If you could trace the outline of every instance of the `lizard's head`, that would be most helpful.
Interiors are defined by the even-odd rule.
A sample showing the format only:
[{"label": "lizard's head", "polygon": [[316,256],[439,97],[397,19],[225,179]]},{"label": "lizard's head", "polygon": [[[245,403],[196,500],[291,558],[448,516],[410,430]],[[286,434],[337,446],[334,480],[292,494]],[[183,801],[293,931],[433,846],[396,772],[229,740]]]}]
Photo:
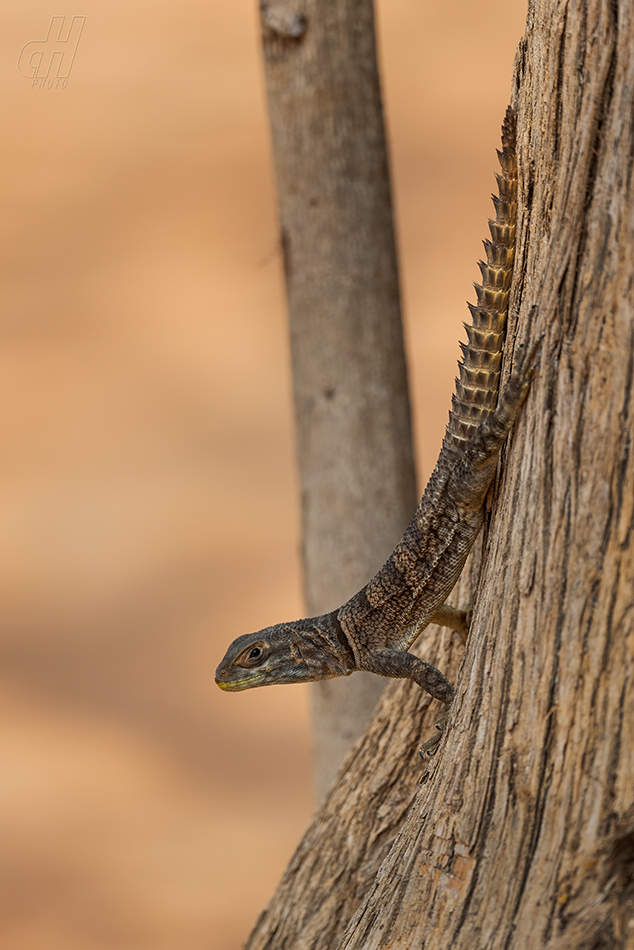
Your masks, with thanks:
[{"label": "lizard's head", "polygon": [[215,682],[223,691],[239,691],[267,685],[308,682],[347,674],[350,670],[342,667],[341,661],[330,655],[332,651],[328,649],[328,641],[321,636],[314,618],[269,627],[252,634],[240,636],[229,647],[215,674]]}]

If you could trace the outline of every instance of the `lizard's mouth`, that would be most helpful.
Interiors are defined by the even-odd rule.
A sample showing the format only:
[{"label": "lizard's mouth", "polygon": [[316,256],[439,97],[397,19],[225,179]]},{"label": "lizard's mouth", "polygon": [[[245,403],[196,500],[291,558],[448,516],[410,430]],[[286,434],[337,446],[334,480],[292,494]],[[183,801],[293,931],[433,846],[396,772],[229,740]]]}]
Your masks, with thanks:
[{"label": "lizard's mouth", "polygon": [[227,679],[221,678],[222,674],[216,676],[215,681],[218,687],[224,691],[240,691],[256,687],[257,686],[264,685],[265,675],[264,671],[254,670],[245,673],[237,679]]}]

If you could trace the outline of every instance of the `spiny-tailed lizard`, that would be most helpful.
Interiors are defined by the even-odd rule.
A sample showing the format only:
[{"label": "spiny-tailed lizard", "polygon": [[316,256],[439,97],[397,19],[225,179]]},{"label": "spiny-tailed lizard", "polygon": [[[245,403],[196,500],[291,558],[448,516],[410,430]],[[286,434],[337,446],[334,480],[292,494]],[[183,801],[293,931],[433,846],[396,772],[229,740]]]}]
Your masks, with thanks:
[{"label": "spiny-tailed lizard", "polygon": [[[276,625],[234,639],[216,672],[216,682],[223,691],[238,691],[260,686],[323,680],[362,670],[389,677],[410,678],[447,706],[454,698],[454,688],[438,669],[407,651],[430,622],[468,632],[467,614],[444,603],[455,584],[483,523],[486,497],[496,470],[499,453],[525,398],[534,372],[535,345],[529,352],[518,346],[516,366],[498,400],[499,378],[514,257],[517,204],[517,182],[515,116],[509,106],[502,128],[501,174],[496,175],[500,196],[493,196],[495,221],[489,220],[491,239],[484,242],[487,262],[479,262],[483,284],[474,284],[478,303],[469,306],[473,325],[465,325],[469,342],[461,345],[463,354],[447,429],[437,464],[405,534],[379,572],[340,608],[320,616]],[[422,747],[430,752],[441,736]]]}]

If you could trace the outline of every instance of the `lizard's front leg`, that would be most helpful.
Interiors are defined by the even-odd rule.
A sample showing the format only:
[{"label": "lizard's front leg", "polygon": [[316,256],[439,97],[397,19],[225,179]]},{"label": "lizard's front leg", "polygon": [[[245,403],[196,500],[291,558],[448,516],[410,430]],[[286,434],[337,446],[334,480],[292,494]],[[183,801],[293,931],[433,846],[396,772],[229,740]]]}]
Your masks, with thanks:
[{"label": "lizard's front leg", "polygon": [[[411,679],[435,698],[449,706],[453,700],[456,691],[446,678],[437,668],[411,653],[392,650],[385,650],[368,656],[363,665],[363,669],[384,676]],[[433,756],[442,736],[444,727],[449,715],[448,711],[436,724],[438,733],[422,745],[419,751],[422,758]]]},{"label": "lizard's front leg", "polygon": [[411,679],[435,698],[448,705],[452,702],[454,695],[454,688],[438,669],[424,660],[410,653],[396,650],[384,650],[364,655],[359,668],[371,672],[387,677]]}]

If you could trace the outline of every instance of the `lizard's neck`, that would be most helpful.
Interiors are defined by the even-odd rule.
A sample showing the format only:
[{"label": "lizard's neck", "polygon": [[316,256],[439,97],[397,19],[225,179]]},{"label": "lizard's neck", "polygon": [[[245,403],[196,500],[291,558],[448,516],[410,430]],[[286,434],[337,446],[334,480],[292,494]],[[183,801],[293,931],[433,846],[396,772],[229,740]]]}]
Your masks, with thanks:
[{"label": "lizard's neck", "polygon": [[[302,652],[309,663],[312,655],[320,665],[325,665],[333,671],[331,675],[344,675],[348,672],[357,669],[354,652],[350,642],[340,623],[337,615],[339,611],[333,611],[329,613],[297,622],[297,631],[301,637],[303,647]],[[290,627],[296,626],[290,623]]]}]

